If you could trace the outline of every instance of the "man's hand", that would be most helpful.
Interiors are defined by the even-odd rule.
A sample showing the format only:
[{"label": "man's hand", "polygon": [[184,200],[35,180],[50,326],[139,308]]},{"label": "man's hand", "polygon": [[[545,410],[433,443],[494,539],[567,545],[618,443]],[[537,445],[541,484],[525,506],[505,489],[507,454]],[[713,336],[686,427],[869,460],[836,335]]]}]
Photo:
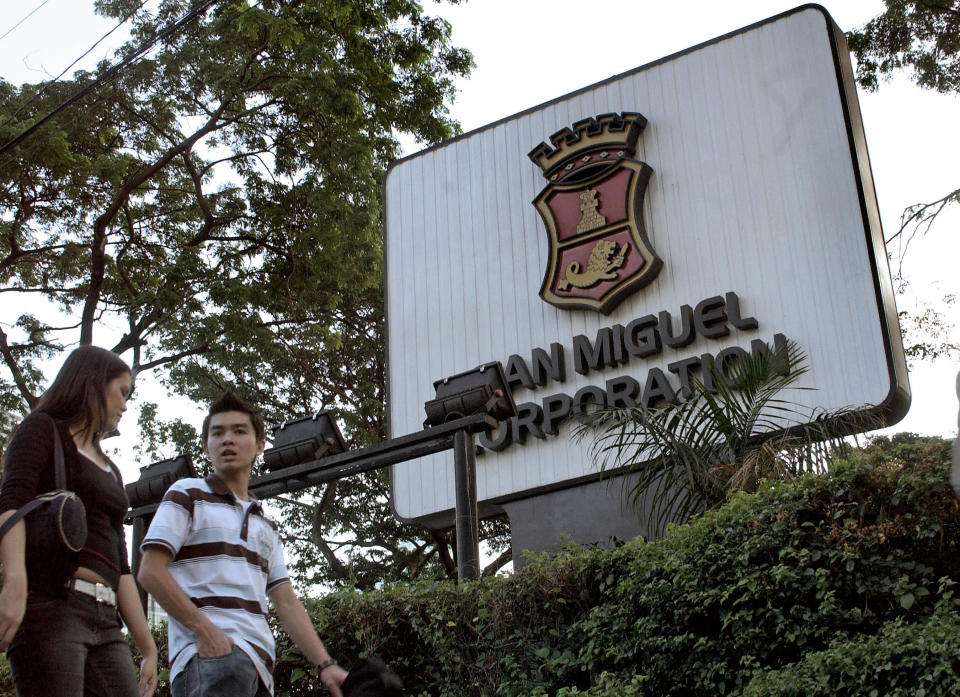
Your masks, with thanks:
[{"label": "man's hand", "polygon": [[320,677],[321,681],[333,697],[342,697],[342,693],[340,687],[347,675],[346,671],[336,664],[332,664],[323,669],[320,673]]},{"label": "man's hand", "polygon": [[196,635],[199,656],[207,658],[226,655],[232,650],[233,642],[202,613],[187,596],[169,572],[169,565],[172,560],[172,553],[166,548],[159,545],[147,547],[142,557],[137,579],[141,587],[153,596],[168,613]]},{"label": "man's hand", "polygon": [[206,658],[222,656],[230,653],[233,647],[233,642],[225,633],[208,621],[204,628],[196,631],[198,654],[202,657]]}]

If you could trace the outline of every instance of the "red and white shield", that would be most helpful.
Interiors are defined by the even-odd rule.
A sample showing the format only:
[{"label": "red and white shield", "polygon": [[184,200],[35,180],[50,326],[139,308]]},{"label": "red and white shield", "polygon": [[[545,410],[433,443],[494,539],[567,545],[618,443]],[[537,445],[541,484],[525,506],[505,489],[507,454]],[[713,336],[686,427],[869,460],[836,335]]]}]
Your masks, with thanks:
[{"label": "red and white shield", "polygon": [[607,314],[626,297],[652,281],[663,265],[648,242],[642,221],[642,201],[652,169],[645,163],[625,158],[610,162],[608,166],[579,172],[579,176],[559,177],[545,188],[533,202],[545,222],[550,245],[548,263],[540,293],[546,302],[565,309],[589,309]]}]

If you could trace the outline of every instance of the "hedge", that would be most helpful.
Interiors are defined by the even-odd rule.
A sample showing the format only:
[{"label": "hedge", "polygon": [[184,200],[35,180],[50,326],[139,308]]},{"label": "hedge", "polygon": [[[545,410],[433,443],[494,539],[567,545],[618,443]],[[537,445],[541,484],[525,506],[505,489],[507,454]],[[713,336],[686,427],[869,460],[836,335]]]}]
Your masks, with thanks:
[{"label": "hedge", "polygon": [[[960,572],[960,507],[948,485],[950,441],[904,435],[882,438],[835,465],[828,474],[769,484],[756,494],[737,496],[725,506],[652,542],[634,540],[612,551],[569,549],[553,558],[539,557],[511,577],[484,580],[459,587],[442,582],[389,587],[370,594],[342,591],[309,606],[326,641],[347,663],[368,652],[385,656],[403,676],[411,695],[451,696],[496,695],[740,695],[765,673],[776,674],[816,653],[885,636],[896,627],[923,627],[938,607],[941,619],[957,615],[950,588]],[[292,651],[278,669],[282,694],[308,695],[317,685]]]}]

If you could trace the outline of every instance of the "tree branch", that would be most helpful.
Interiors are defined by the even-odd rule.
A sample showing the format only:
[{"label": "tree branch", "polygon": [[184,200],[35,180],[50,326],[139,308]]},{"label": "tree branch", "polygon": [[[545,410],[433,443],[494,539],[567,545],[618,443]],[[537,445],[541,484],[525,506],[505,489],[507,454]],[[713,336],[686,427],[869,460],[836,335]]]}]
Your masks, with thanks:
[{"label": "tree branch", "polygon": [[11,373],[15,383],[21,395],[32,409],[36,404],[39,398],[31,392],[28,387],[24,376],[8,344],[8,338],[5,332],[0,327],[0,354]]},{"label": "tree branch", "polygon": [[901,250],[900,255],[901,261],[906,254],[908,247],[917,234],[927,234],[938,216],[950,204],[960,202],[960,189],[957,189],[936,200],[928,203],[918,203],[906,208],[901,217],[900,229],[885,241],[887,245],[897,239],[901,239]]},{"label": "tree branch", "polygon": [[429,533],[431,539],[435,542],[439,560],[448,577],[453,578],[457,578],[457,566],[456,562],[450,553],[450,548],[447,539],[446,531],[438,531],[430,528]]},{"label": "tree branch", "polygon": [[508,549],[500,554],[496,559],[483,569],[481,576],[484,577],[492,577],[504,566],[512,560],[512,549]]},{"label": "tree branch", "polygon": [[188,151],[207,134],[224,126],[220,118],[227,107],[227,103],[223,102],[204,124],[189,137],[168,151],[151,165],[143,168],[126,180],[116,193],[108,208],[94,221],[91,248],[92,255],[90,281],[82,314],[80,344],[92,344],[93,326],[96,306],[99,304],[105,269],[105,250],[107,238],[107,227],[136,188],[154,176],[175,158]]},{"label": "tree branch", "polygon": [[136,367],[139,372],[152,369],[160,365],[171,362],[175,362],[188,356],[195,355],[200,355],[207,352],[211,349],[207,343],[203,345],[174,354],[169,355],[149,362]]}]

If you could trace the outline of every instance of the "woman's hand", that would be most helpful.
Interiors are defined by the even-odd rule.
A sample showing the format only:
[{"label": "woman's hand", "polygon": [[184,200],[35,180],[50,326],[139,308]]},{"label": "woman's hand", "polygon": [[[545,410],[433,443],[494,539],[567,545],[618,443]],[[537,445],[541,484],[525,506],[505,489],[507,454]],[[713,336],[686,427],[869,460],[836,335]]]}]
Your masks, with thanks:
[{"label": "woman's hand", "polygon": [[152,656],[144,656],[141,662],[139,684],[139,697],[152,697],[157,686],[158,672],[158,662],[156,650]]},{"label": "woman's hand", "polygon": [[[0,651],[6,650],[12,641],[25,615],[27,592],[27,577],[24,552],[25,548],[25,522],[21,519],[9,529],[0,542],[0,563],[3,569],[3,585],[0,591]],[[0,514],[0,525],[15,514],[15,510],[8,510]]]},{"label": "woman's hand", "polygon": [[0,590],[0,651],[6,650],[9,646],[21,623],[25,612],[27,593],[27,583],[26,574],[9,576],[3,578],[3,586]]},{"label": "woman's hand", "polygon": [[140,603],[138,590],[131,574],[124,574],[120,576],[117,588],[117,604],[120,615],[142,656],[142,660],[140,669],[139,692],[140,697],[151,697],[157,686],[158,662],[158,651]]}]

